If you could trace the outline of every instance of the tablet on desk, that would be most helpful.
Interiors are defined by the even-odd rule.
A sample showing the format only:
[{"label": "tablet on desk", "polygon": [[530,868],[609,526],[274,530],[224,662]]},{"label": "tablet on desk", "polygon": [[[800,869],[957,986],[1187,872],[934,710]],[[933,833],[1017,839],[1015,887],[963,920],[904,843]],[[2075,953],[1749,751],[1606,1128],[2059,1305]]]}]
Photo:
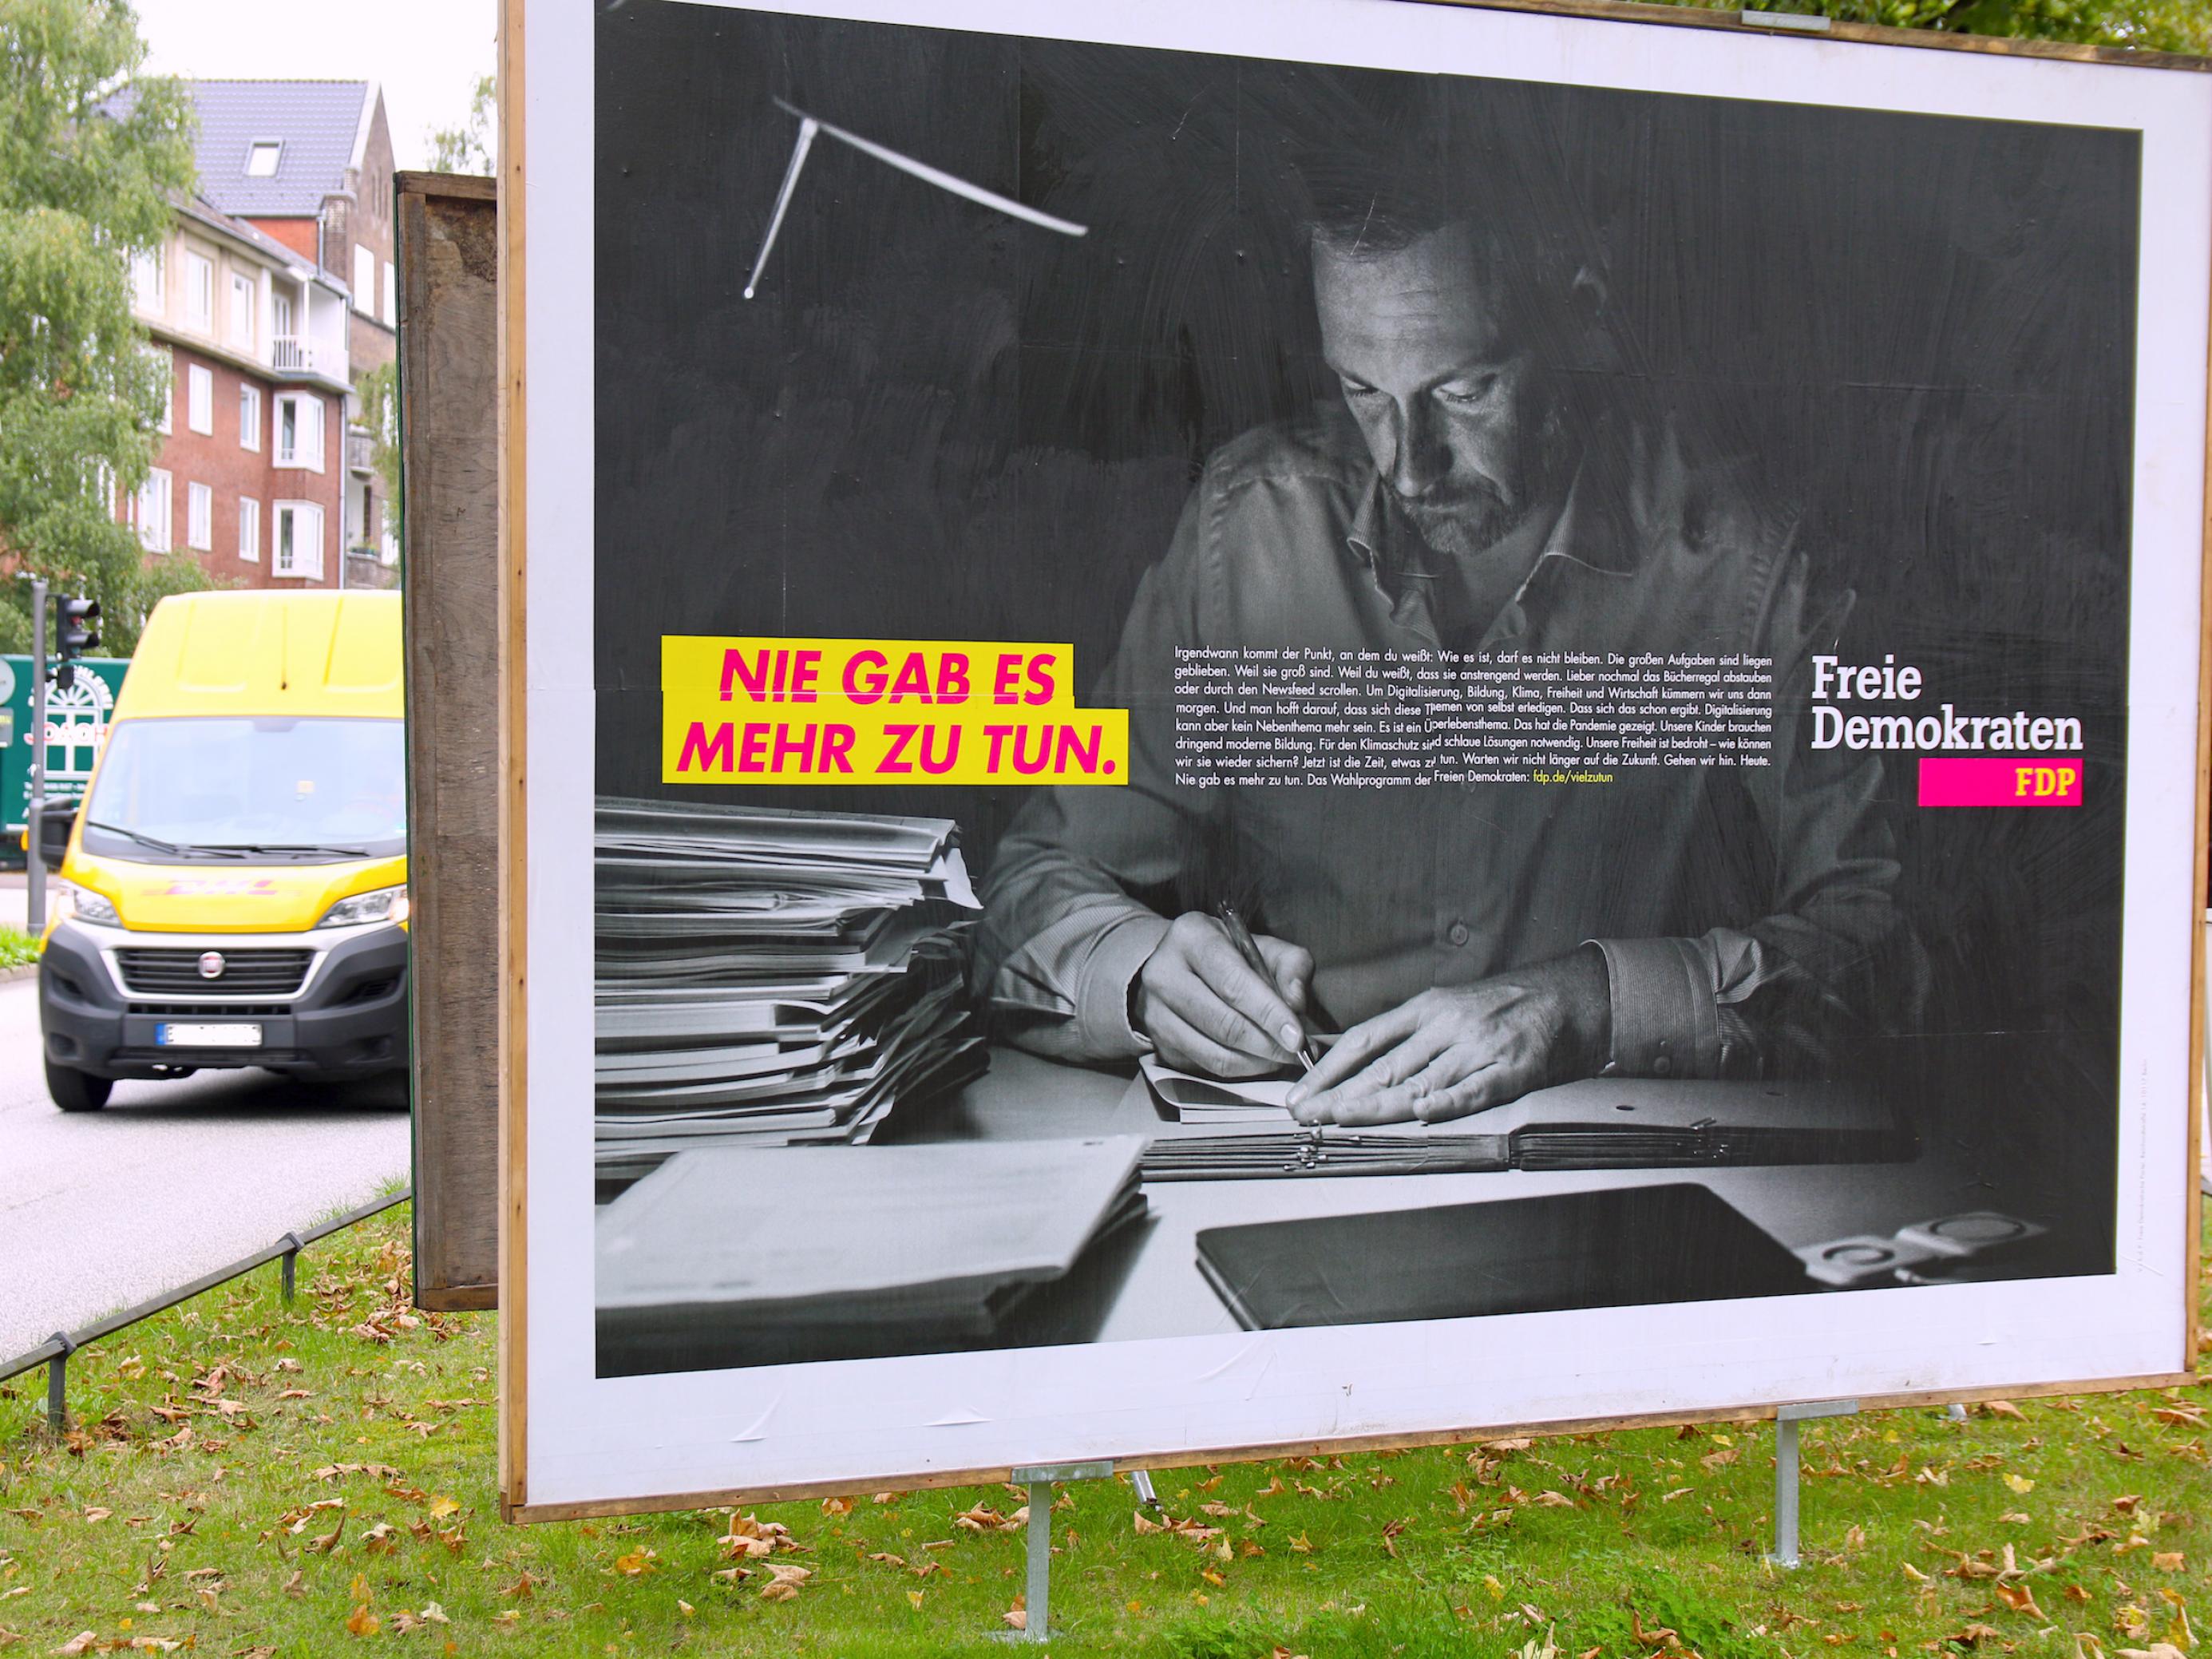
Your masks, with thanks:
[{"label": "tablet on desk", "polygon": [[1202,1231],[1196,1237],[1199,1268],[1241,1325],[1252,1330],[1404,1322],[1801,1293],[1820,1289],[1796,1255],[1705,1186],[1674,1183],[1495,1201],[1272,1222]]}]

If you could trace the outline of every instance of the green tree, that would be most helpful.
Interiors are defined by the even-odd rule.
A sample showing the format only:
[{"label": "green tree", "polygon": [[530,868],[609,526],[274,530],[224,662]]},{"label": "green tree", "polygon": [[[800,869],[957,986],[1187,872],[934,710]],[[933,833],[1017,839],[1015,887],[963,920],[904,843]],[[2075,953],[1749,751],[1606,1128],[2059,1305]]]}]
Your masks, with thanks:
[{"label": "green tree", "polygon": [[[2203,0],[1760,0],[1756,9],[1826,16],[1843,21],[2199,54],[2212,52],[2212,8]],[[1717,9],[1739,9],[1727,0],[1686,0]]]},{"label": "green tree", "polygon": [[[379,480],[381,512],[399,547],[402,571],[405,551],[401,515],[397,364],[385,364],[364,374],[356,386],[361,401],[360,423],[372,435],[371,465]],[[364,526],[364,534],[373,538],[376,528]]]},{"label": "green tree", "polygon": [[[61,591],[89,592],[103,608],[103,649],[129,651],[149,605],[165,592],[207,584],[189,556],[149,561],[132,531],[114,520],[114,492],[136,490],[149,469],[170,371],[131,317],[131,256],[161,246],[171,222],[173,198],[193,184],[190,100],[179,82],[137,74],[145,55],[135,14],[124,0],[0,0],[0,567],[36,572]],[[0,648],[26,649],[30,638],[27,582],[0,581]]]},{"label": "green tree", "polygon": [[430,131],[430,168],[434,171],[489,175],[496,172],[495,159],[497,96],[495,76],[488,74],[479,76],[474,86],[467,117],[460,126]]}]

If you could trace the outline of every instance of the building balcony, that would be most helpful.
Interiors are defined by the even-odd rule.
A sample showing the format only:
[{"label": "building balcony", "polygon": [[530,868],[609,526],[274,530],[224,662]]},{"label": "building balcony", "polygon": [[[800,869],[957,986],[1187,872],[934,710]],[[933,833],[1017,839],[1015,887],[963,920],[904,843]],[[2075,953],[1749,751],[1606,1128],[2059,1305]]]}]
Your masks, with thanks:
[{"label": "building balcony", "polygon": [[374,471],[373,452],[374,442],[372,434],[365,429],[351,426],[346,434],[346,460],[349,471],[357,477],[370,477]]},{"label": "building balcony", "polygon": [[277,375],[294,375],[329,380],[343,380],[347,367],[343,352],[325,349],[301,337],[280,335],[272,337],[270,367]]}]

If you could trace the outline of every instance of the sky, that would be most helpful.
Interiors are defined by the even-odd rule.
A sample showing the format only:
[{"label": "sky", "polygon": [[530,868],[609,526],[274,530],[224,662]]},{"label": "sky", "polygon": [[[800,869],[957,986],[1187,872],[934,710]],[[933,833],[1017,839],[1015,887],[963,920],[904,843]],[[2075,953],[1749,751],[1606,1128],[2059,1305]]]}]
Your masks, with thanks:
[{"label": "sky", "polygon": [[477,77],[495,69],[495,0],[133,0],[149,48],[151,71],[197,78],[314,78],[371,80],[380,82],[398,167],[416,169],[428,165],[429,130],[462,125]]}]

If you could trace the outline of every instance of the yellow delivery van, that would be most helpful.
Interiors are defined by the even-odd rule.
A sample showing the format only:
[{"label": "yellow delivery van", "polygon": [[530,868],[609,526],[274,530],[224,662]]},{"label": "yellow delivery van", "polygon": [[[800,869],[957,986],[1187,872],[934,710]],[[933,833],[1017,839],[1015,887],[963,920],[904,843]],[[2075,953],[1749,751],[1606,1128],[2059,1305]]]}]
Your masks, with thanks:
[{"label": "yellow delivery van", "polygon": [[95,1110],[106,1103],[114,1079],[183,1077],[199,1068],[261,1066],[309,1079],[352,1079],[405,1065],[408,960],[400,601],[396,592],[200,592],[163,599],[144,629],[82,804],[43,811],[38,855],[61,877],[40,967],[41,1024],[48,1092],[63,1110]]}]

